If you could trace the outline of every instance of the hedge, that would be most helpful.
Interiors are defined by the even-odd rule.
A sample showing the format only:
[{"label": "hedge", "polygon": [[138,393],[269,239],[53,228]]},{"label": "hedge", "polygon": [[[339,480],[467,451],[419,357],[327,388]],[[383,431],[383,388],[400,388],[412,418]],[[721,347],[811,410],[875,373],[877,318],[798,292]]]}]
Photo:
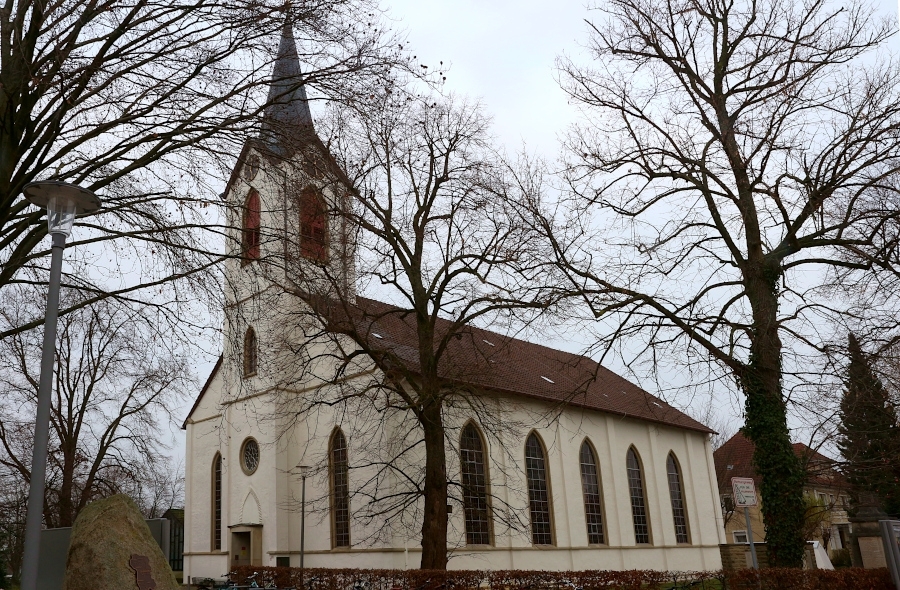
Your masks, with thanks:
[{"label": "hedge", "polygon": [[[776,568],[705,572],[663,572],[651,570],[634,570],[624,571],[594,570],[570,572],[528,571],[519,570],[501,571],[453,570],[449,571],[306,568],[303,575],[304,590],[616,590],[784,590],[894,590],[888,569],[843,568],[836,570],[808,570],[788,568]],[[256,572],[260,587],[273,582],[280,588],[301,585],[300,568],[239,566],[235,570],[234,580],[241,584]]]}]

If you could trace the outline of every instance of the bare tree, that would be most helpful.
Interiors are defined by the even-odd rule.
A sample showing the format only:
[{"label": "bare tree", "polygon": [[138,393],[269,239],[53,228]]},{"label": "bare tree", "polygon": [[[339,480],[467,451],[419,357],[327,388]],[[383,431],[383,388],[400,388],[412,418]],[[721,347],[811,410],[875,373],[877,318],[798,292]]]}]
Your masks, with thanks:
[{"label": "bare tree", "polygon": [[[297,181],[288,206],[288,219],[300,218],[300,226],[259,239],[285,245],[268,249],[258,264],[246,265],[236,280],[245,286],[254,270],[265,277],[270,298],[257,307],[280,310],[272,344],[266,350],[267,374],[279,375],[281,395],[272,418],[287,432],[298,423],[315,426],[317,411],[335,412],[352,427],[355,449],[361,449],[353,465],[356,514],[361,520],[391,529],[420,526],[423,569],[446,569],[448,557],[448,501],[467,507],[466,488],[446,450],[459,448],[460,414],[476,415],[489,437],[504,449],[504,435],[514,425],[498,423],[501,408],[470,385],[509,338],[480,336],[478,324],[505,332],[550,303],[540,296],[539,282],[526,280],[537,236],[515,221],[514,204],[523,188],[515,184],[508,166],[489,141],[488,122],[477,105],[432,96],[418,97],[399,88],[374,95],[367,103],[339,111],[319,127],[336,159],[321,145],[311,175],[320,194],[333,195],[322,200],[322,229],[317,234],[314,209],[305,210],[310,185]],[[521,518],[495,501],[494,518],[513,527],[521,527]],[[238,329],[227,358],[241,359],[242,333]],[[357,287],[370,289],[391,303],[382,303],[356,295]],[[475,370],[464,354],[479,356],[484,366]],[[243,326],[237,305],[226,321]],[[303,304],[287,306],[285,296]]]},{"label": "bare tree", "polygon": [[546,203],[535,205],[537,222],[551,238],[564,288],[582,300],[603,329],[598,344],[605,354],[618,344],[660,368],[670,359],[706,370],[738,386],[745,398],[745,431],[755,445],[770,563],[798,567],[802,558],[802,469],[791,448],[787,416],[790,395],[823,378],[815,363],[839,324],[870,322],[888,330],[896,326],[888,293],[853,299],[831,279],[838,275],[848,285],[873,277],[868,285],[884,285],[896,262],[897,171],[900,153],[897,68],[871,55],[894,31],[893,23],[877,19],[868,3],[688,0],[661,3],[648,0],[613,0],[598,6],[604,18],[589,25],[593,66],[560,60],[562,85],[587,116],[568,137],[567,192],[557,212]]},{"label": "bare tree", "polygon": [[[61,318],[57,349],[57,371],[51,410],[51,437],[43,520],[48,527],[71,526],[81,509],[91,501],[114,493],[154,487],[147,474],[155,473],[172,480],[176,496],[179,474],[168,473],[167,445],[161,440],[164,427],[172,421],[172,414],[194,385],[183,349],[156,329],[156,317],[109,301],[82,308]],[[0,464],[13,479],[26,485],[30,478],[30,462],[42,340],[39,329],[17,333],[0,341],[0,401]],[[17,325],[42,312],[42,303],[31,288],[17,288],[18,298],[6,300],[2,316],[4,325]]]},{"label": "bare tree", "polygon": [[[43,216],[20,197],[24,184],[38,179],[75,182],[101,193],[105,205],[98,219],[84,220],[70,254],[63,283],[86,294],[69,302],[80,307],[110,296],[155,306],[175,330],[191,327],[182,309],[196,292],[218,293],[218,282],[207,271],[221,259],[220,244],[224,231],[215,194],[241,145],[252,135],[265,111],[281,97],[267,92],[280,31],[286,20],[299,34],[306,83],[322,98],[345,99],[381,79],[398,56],[396,40],[381,23],[377,5],[369,0],[321,0],[242,2],[211,0],[181,3],[147,0],[91,0],[83,2],[9,2],[1,9],[0,60],[0,287],[44,281],[47,250],[40,244],[47,231]],[[4,325],[0,338],[38,326],[40,317],[23,325]]]}]

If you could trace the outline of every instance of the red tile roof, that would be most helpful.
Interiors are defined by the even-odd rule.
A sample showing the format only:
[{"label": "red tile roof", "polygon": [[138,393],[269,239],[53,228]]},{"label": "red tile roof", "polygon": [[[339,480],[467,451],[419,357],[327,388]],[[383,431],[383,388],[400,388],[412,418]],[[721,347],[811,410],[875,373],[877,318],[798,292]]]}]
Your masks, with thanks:
[{"label": "red tile roof", "polygon": [[[441,319],[435,325],[439,337],[455,329],[455,336],[449,339],[439,367],[439,375],[448,381],[461,385],[559,403],[710,433],[711,429],[589,358],[561,351],[471,326],[454,327],[450,321]],[[374,351],[383,351],[395,356],[405,370],[415,373],[419,369],[418,340],[412,312],[375,300],[357,296],[356,308],[348,312],[355,317],[351,330]],[[335,326],[342,332],[339,314],[334,314]]]}]

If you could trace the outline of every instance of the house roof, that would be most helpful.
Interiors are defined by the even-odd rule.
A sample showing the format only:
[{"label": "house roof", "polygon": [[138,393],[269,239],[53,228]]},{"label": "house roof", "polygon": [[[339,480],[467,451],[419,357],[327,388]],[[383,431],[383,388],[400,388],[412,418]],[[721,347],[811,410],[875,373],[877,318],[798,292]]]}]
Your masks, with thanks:
[{"label": "house roof", "polygon": [[[446,342],[446,350],[441,354],[438,372],[443,379],[461,386],[519,395],[552,403],[559,403],[710,433],[711,429],[634,384],[587,357],[558,350],[469,325],[459,327],[444,319],[438,319],[435,328],[438,340],[449,334],[453,334]],[[331,321],[330,327],[340,332],[349,333],[360,339],[373,354],[389,353],[405,371],[415,373],[419,370],[418,340],[414,316],[411,311],[372,299],[357,297],[355,306],[338,313],[334,307],[324,306],[319,311]],[[392,361],[389,355],[381,364],[389,368]]]},{"label": "house roof", "polygon": [[[755,445],[743,433],[738,432],[713,453],[715,467],[720,491],[730,490],[732,477],[751,478],[759,484],[761,478],[756,473],[752,461]],[[806,473],[806,483],[839,487],[847,485],[841,474],[835,470],[835,461],[802,443],[793,443],[792,447],[795,454],[801,461]]]}]

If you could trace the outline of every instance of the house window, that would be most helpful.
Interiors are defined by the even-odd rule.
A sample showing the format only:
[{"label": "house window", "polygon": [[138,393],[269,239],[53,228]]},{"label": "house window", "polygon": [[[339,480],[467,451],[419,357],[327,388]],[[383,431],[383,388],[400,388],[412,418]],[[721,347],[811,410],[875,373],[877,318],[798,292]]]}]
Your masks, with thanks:
[{"label": "house window", "polygon": [[253,328],[249,327],[245,333],[243,357],[243,377],[249,377],[257,374],[258,346],[257,337]]},{"label": "house window", "polygon": [[320,262],[327,260],[328,254],[328,239],[326,209],[325,202],[318,190],[308,187],[302,191],[300,199],[300,252],[303,257],[313,261]]},{"label": "house window", "polygon": [[682,481],[679,466],[676,458],[673,453],[669,453],[667,460],[667,473],[674,523],[676,538],[676,542],[686,544],[690,542]]},{"label": "house window", "polygon": [[221,524],[222,494],[222,457],[218,452],[214,458],[212,470],[212,550],[216,551],[222,549],[221,536],[222,531]]},{"label": "house window", "polygon": [[348,451],[345,437],[340,430],[336,430],[332,436],[330,453],[331,509],[333,524],[333,547],[350,547],[349,495],[349,478]]},{"label": "house window", "polygon": [[586,439],[581,446],[580,457],[581,478],[583,491],[588,538],[589,544],[601,544],[605,543],[602,514],[602,500],[599,475],[593,450]]},{"label": "house window", "polygon": [[260,199],[257,190],[251,190],[246,201],[243,216],[242,249],[245,264],[260,257]]},{"label": "house window", "polygon": [[743,530],[733,531],[733,539],[735,544],[749,544],[748,541],[747,531]]},{"label": "house window", "polygon": [[535,433],[531,433],[527,439],[525,452],[526,464],[526,475],[529,497],[532,532],[532,542],[536,545],[549,545],[553,544],[549,490],[548,479],[546,469],[546,456],[543,445]]},{"label": "house window", "polygon": [[633,446],[627,453],[627,475],[631,504],[636,544],[647,544],[651,543],[649,522],[646,509],[646,497],[644,491],[644,485],[640,460]]},{"label": "house window", "polygon": [[483,440],[473,423],[469,423],[462,430],[460,445],[461,474],[466,536],[466,544],[471,545],[487,545],[491,544],[490,523],[490,511],[488,502],[487,477],[487,467],[485,461]]}]

